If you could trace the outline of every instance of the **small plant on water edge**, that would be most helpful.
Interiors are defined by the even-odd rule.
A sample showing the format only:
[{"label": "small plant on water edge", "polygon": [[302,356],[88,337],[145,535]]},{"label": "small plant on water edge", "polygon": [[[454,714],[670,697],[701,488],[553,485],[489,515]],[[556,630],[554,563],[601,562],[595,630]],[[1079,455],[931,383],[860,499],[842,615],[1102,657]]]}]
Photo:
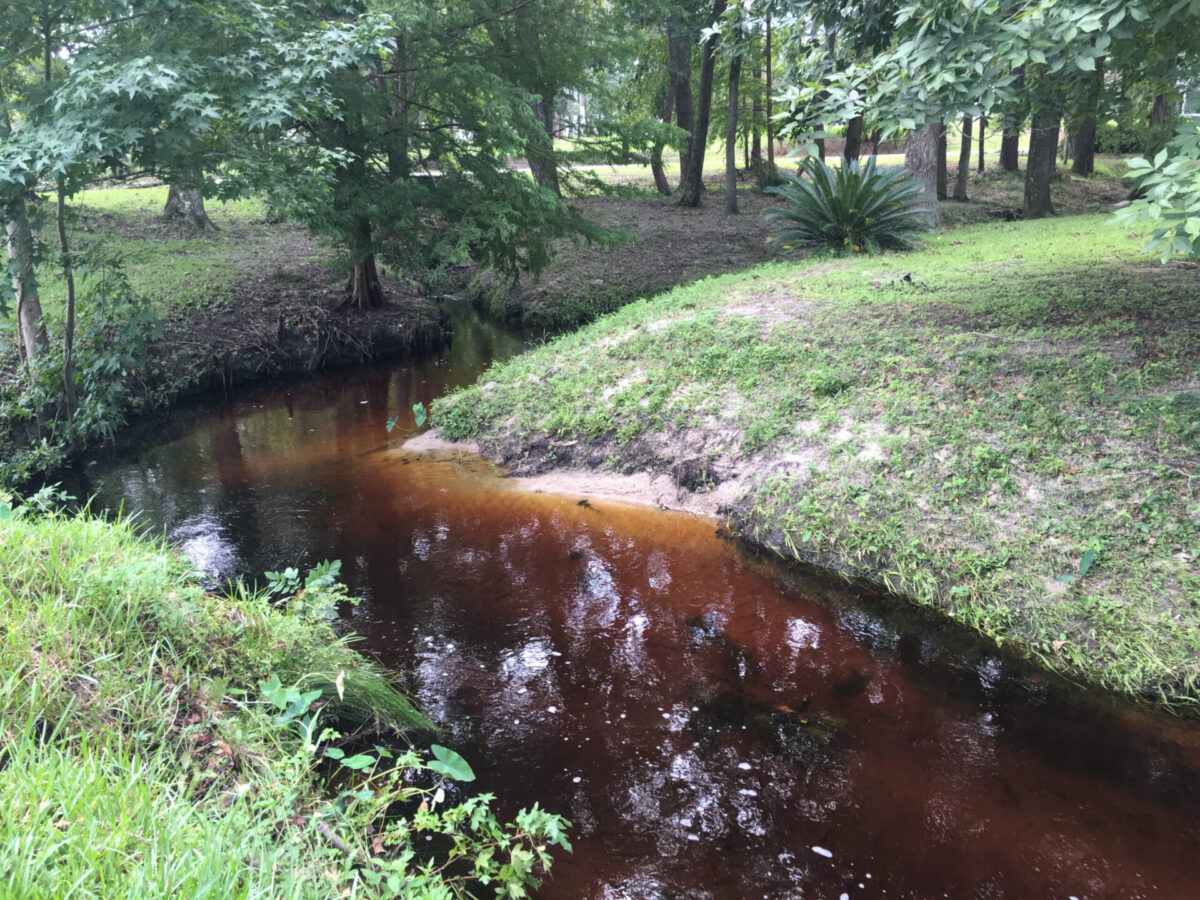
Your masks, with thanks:
[{"label": "small plant on water edge", "polygon": [[455,750],[433,743],[429,759],[412,749],[398,753],[381,745],[349,755],[334,743],[343,737],[336,730],[319,727],[321,690],[301,691],[298,685],[284,686],[275,675],[259,684],[266,703],[276,711],[273,725],[294,730],[302,738],[293,763],[300,767],[334,766],[346,771],[329,779],[347,785],[309,817],[313,827],[347,858],[346,888],[366,885],[385,896],[440,899],[472,896],[479,886],[498,897],[522,898],[538,883],[538,874],[551,869],[550,845],[572,850],[565,833],[569,825],[562,817],[534,808],[518,812],[513,822],[501,823],[491,807],[495,795],[484,793],[457,803],[447,803],[447,781],[470,782],[476,778],[469,764]]},{"label": "small plant on water edge", "polygon": [[779,174],[785,183],[764,191],[784,199],[789,205],[764,209],[764,217],[783,221],[772,239],[783,243],[785,247],[824,247],[832,250],[875,253],[885,249],[913,249],[916,245],[915,235],[931,231],[925,216],[924,193],[905,169],[879,170],[873,156],[862,163],[843,160],[842,168],[835,170],[816,157],[808,157],[800,165],[800,176],[783,170]]}]

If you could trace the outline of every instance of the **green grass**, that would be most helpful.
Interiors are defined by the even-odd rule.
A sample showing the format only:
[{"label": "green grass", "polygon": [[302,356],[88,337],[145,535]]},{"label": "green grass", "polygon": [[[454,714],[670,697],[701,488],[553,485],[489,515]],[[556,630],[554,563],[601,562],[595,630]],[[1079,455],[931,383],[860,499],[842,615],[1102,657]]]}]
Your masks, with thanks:
[{"label": "green grass", "polygon": [[[248,258],[248,235],[269,231],[261,224],[266,213],[260,201],[250,200],[207,204],[210,217],[221,230],[190,238],[156,221],[166,201],[167,187],[113,188],[83,191],[69,202],[71,222],[68,236],[75,254],[96,243],[124,259],[126,273],[134,291],[149,298],[153,309],[160,315],[196,312],[212,303],[226,299],[242,262]],[[65,284],[57,271],[47,264],[39,269],[39,290],[45,315],[52,324],[61,320],[66,294]],[[77,295],[81,304],[88,304],[87,277],[78,278]],[[57,247],[57,237],[49,230],[41,238]],[[2,320],[0,327],[12,329],[11,320]]]},{"label": "green grass", "polygon": [[663,468],[695,451],[718,477],[736,478],[743,493],[735,517],[744,535],[785,555],[867,578],[947,613],[1069,675],[1128,693],[1191,701],[1200,699],[1200,484],[1200,296],[1190,264],[1158,265],[1137,254],[1144,240],[1094,216],[962,228],[935,236],[924,252],[777,264],[692,285],[626,308],[591,327],[496,368],[477,387],[437,403],[434,422],[450,437],[478,436],[484,447],[509,458],[563,456],[644,468],[649,451]]},{"label": "green grass", "polygon": [[[323,800],[320,780],[312,769],[297,764],[297,734],[273,725],[256,683],[271,674],[321,690],[328,704],[324,719],[345,729],[419,726],[425,722],[377,671],[320,622],[275,611],[261,596],[209,596],[188,577],[176,555],[141,539],[127,523],[111,525],[85,517],[26,516],[0,521],[0,876],[3,897],[329,896],[346,866],[306,817]],[[338,672],[345,698],[338,699]]]}]

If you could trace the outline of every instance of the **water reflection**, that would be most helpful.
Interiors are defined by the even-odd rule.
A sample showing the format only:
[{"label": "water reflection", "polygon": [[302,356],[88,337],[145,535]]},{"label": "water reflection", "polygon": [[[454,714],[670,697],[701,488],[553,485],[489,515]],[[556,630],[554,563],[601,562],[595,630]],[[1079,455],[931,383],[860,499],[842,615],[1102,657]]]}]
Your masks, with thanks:
[{"label": "water reflection", "polygon": [[745,559],[713,534],[712,524],[679,515],[518,492],[479,461],[454,454],[407,456],[383,429],[386,418],[478,374],[479,357],[328,379],[212,413],[131,463],[108,467],[94,478],[103,502],[124,507],[181,543],[199,567],[225,575],[340,557],[353,590],[368,599],[350,614],[369,651],[401,673],[415,697],[475,764],[483,784],[513,807],[537,802],[573,819],[576,854],[558,861],[546,897],[1086,897],[1189,896],[1200,869],[1200,744],[1194,729],[1067,695],[982,649],[961,646],[822,585]]}]

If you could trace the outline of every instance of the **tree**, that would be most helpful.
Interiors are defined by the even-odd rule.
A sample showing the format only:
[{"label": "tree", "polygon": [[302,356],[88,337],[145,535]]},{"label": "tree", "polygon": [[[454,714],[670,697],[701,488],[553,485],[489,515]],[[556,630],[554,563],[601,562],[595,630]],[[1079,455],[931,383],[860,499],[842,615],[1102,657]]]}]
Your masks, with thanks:
[{"label": "tree", "polygon": [[203,190],[196,181],[173,182],[169,185],[168,196],[161,218],[166,221],[178,221],[198,231],[209,229],[218,230],[206,212]]},{"label": "tree", "polygon": [[588,0],[527,0],[505,8],[488,2],[475,2],[473,11],[477,21],[483,25],[497,53],[497,71],[509,82],[526,90],[536,126],[525,135],[527,145],[526,156],[535,181],[561,197],[557,157],[553,142],[558,135],[555,123],[558,101],[568,89],[588,93],[596,87],[589,75],[604,59],[614,65],[616,13],[610,5]]},{"label": "tree", "polygon": [[873,58],[869,66],[846,66],[822,86],[826,106],[843,119],[866,107],[891,129],[912,129],[946,116],[989,114],[1007,104],[1029,104],[1036,146],[1030,150],[1037,164],[1027,167],[1025,212],[1028,217],[1050,213],[1050,179],[1054,165],[1054,148],[1065,101],[1074,83],[1096,71],[1098,61],[1118,48],[1142,40],[1161,45],[1169,23],[1171,34],[1185,34],[1195,41],[1200,0],[1060,0],[1031,7],[1016,0],[986,0],[966,5],[953,0],[901,4],[888,48]]},{"label": "tree", "polygon": [[[961,123],[961,140],[960,151],[953,193],[953,200],[964,201],[968,200],[967,187],[970,172],[971,160],[972,126],[973,121],[971,116],[964,116]],[[980,140],[982,145],[982,124],[981,126]]]},{"label": "tree", "polygon": [[[19,349],[23,360],[27,362],[36,358],[48,348],[48,338],[42,311],[34,268],[36,253],[35,243],[27,209],[27,194],[24,190],[17,189],[8,191],[3,203],[3,217],[6,224],[6,240],[11,297],[16,300],[18,329],[20,333]],[[0,81],[0,142],[8,141],[13,133],[8,103],[3,93],[3,83]],[[8,315],[5,301],[9,299],[7,293],[0,288],[0,313]]]},{"label": "tree", "polygon": [[[679,205],[687,207],[696,207],[700,205],[703,192],[703,169],[708,140],[717,45],[719,38],[717,30],[710,30],[702,42],[700,81],[698,91],[699,96],[694,120],[689,139],[685,166],[682,173],[679,191]],[[726,7],[726,0],[713,0],[709,23],[717,23]]]},{"label": "tree", "polygon": [[937,199],[938,177],[938,147],[941,124],[934,122],[930,122],[909,135],[905,153],[905,165],[913,174],[914,180],[921,185],[925,198],[925,215],[930,227],[940,224],[941,218]]},{"label": "tree", "polygon": [[737,179],[736,148],[738,117],[738,90],[742,64],[742,54],[735,48],[729,62],[727,123],[726,131],[725,184],[725,212],[732,214],[738,213],[737,196]]},{"label": "tree", "polygon": [[1148,221],[1154,225],[1151,241],[1142,249],[1147,252],[1160,252],[1164,262],[1174,253],[1195,259],[1200,257],[1200,127],[1189,122],[1180,125],[1173,140],[1150,161],[1140,158],[1130,160],[1130,175],[1136,179],[1141,196],[1116,215],[1124,223]]}]

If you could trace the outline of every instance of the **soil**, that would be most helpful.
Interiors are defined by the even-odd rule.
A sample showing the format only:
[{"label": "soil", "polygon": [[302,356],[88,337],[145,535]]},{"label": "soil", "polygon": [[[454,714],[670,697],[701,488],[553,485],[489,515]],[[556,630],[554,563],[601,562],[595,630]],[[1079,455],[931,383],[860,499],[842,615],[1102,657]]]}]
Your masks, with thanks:
[{"label": "soil", "polygon": [[[523,466],[520,457],[506,457],[493,446],[486,451],[473,441],[453,442],[441,437],[435,429],[406,440],[401,449],[406,453],[426,455],[430,458],[455,458],[466,454],[486,456],[512,468],[511,481],[520,489],[532,492],[582,497],[581,505],[597,499],[680,511],[714,519],[728,514],[746,491],[748,469],[736,477],[706,490],[699,490],[679,474],[687,467],[649,468],[623,473],[595,468],[548,468]],[[612,450],[616,444],[604,442],[595,449]]]},{"label": "soil", "polygon": [[264,378],[312,372],[436,349],[447,339],[447,323],[435,300],[404,281],[384,275],[386,305],[369,310],[345,306],[342,280],[325,261],[326,254],[303,228],[270,220],[223,216],[213,212],[221,230],[216,234],[156,216],[85,216],[85,229],[117,231],[125,240],[179,238],[200,242],[217,239],[229,249],[229,260],[236,273],[228,290],[211,298],[201,309],[175,308],[164,323],[164,337],[155,347],[147,386],[161,385],[177,399]]},{"label": "soil", "polygon": [[188,374],[189,383],[181,392],[182,396],[275,376],[313,372],[429,351],[442,345],[447,338],[447,321],[435,300],[395,280],[385,285],[386,305],[373,309],[350,308],[342,304],[341,279],[332,278],[324,263],[309,261],[281,276],[281,270],[257,266],[240,273],[231,300],[197,317],[175,317],[167,323],[164,339],[157,347],[157,367]]},{"label": "soil", "polygon": [[673,198],[654,196],[631,197],[588,197],[571,201],[590,219],[621,234],[621,244],[613,249],[561,241],[553,264],[538,277],[523,278],[515,290],[486,280],[480,293],[494,313],[537,331],[559,331],[572,328],[632,301],[710,276],[741,269],[775,258],[777,252],[767,240],[773,227],[760,215],[764,209],[779,202],[746,184],[738,192],[739,214],[725,213],[719,180],[714,178],[700,208],[681,208]]}]

